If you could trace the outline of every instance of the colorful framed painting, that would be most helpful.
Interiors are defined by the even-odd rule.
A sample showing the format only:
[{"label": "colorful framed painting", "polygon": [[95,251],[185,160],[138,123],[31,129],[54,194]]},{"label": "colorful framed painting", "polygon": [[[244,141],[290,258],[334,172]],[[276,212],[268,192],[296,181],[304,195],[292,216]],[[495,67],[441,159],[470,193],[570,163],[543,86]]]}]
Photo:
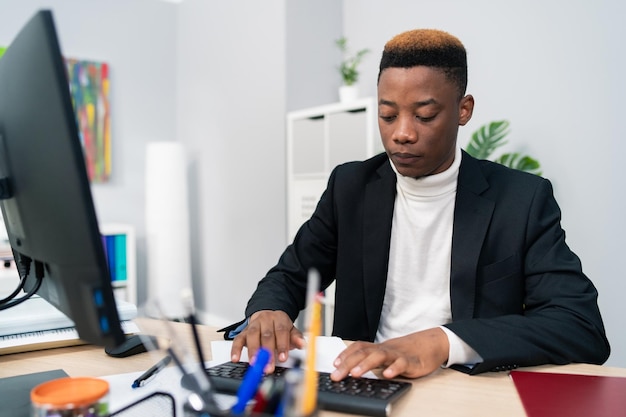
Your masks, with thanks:
[{"label": "colorful framed painting", "polygon": [[92,183],[103,183],[109,180],[111,173],[111,146],[110,123],[109,82],[109,66],[105,63],[66,58],[71,95],[75,109],[80,137],[84,152],[87,170],[89,178]]}]

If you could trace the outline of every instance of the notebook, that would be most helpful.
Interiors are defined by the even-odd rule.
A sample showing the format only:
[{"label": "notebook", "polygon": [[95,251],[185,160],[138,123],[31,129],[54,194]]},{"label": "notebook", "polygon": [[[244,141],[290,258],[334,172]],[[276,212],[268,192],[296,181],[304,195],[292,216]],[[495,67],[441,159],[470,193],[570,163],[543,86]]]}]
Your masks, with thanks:
[{"label": "notebook", "polygon": [[0,417],[27,417],[31,416],[31,409],[30,392],[32,388],[44,382],[68,376],[63,370],[54,370],[4,378],[0,378],[0,404],[3,404],[0,408]]},{"label": "notebook", "polygon": [[528,417],[607,417],[622,416],[626,415],[626,377],[599,376],[517,371],[511,371],[510,375],[513,380]]}]

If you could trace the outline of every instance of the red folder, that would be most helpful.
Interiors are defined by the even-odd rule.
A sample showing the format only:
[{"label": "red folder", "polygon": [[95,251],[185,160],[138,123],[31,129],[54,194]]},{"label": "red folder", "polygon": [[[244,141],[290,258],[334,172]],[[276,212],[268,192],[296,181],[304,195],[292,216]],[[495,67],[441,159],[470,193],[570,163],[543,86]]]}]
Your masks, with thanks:
[{"label": "red folder", "polygon": [[511,375],[528,417],[583,417],[626,416],[626,378],[622,377],[600,376],[517,371],[511,371]]}]

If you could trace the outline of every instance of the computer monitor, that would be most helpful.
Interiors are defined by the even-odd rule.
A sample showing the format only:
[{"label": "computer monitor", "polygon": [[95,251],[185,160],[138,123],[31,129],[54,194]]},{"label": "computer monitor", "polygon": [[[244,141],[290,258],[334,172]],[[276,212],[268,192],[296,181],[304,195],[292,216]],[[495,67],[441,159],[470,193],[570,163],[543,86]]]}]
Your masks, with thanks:
[{"label": "computer monitor", "polygon": [[80,338],[89,343],[102,346],[120,345],[126,339],[120,323],[86,169],[85,162],[69,88],[66,66],[60,49],[52,13],[46,9],[38,12],[26,23],[0,59],[0,204],[10,243],[20,270],[22,265],[32,264],[24,280],[24,290],[37,293],[73,320]]}]

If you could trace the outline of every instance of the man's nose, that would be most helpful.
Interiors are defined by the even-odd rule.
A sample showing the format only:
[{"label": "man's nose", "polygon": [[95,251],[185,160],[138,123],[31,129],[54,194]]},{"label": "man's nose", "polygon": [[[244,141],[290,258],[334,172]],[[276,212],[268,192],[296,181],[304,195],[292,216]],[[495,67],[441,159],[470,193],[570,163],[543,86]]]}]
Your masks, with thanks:
[{"label": "man's nose", "polygon": [[417,131],[414,126],[414,122],[408,118],[403,118],[398,121],[397,127],[394,132],[393,140],[399,143],[413,143],[417,141]]}]

